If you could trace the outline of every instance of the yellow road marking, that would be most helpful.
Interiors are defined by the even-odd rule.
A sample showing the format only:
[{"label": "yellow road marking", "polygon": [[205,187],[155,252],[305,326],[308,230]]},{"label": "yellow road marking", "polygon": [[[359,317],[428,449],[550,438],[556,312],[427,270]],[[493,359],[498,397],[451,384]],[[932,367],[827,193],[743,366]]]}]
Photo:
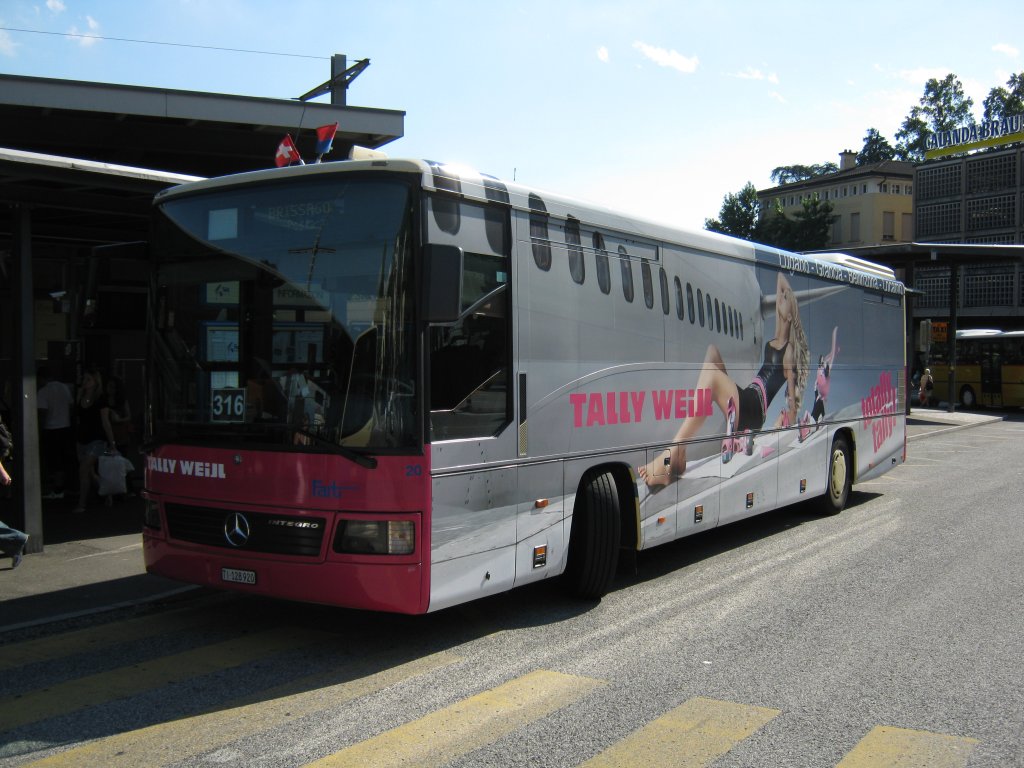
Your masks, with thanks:
[{"label": "yellow road marking", "polygon": [[549,671],[540,670],[533,672],[347,748],[309,765],[318,768],[341,766],[369,767],[440,765],[493,742],[516,729],[541,718],[577,700],[601,685],[601,681]]},{"label": "yellow road marking", "polygon": [[107,625],[68,632],[63,634],[11,644],[4,646],[0,655],[0,671],[20,668],[29,664],[49,661],[81,653],[85,653],[168,633],[224,622],[222,616],[197,613],[192,608],[144,618],[131,619]]},{"label": "yellow road marking", "polygon": [[877,726],[871,730],[839,764],[836,768],[916,768],[923,766],[930,768],[960,768],[966,764],[973,748],[978,743],[976,739],[884,726]]},{"label": "yellow road marking", "polygon": [[326,633],[306,631],[298,632],[289,628],[256,633],[152,660],[95,674],[17,696],[0,699],[0,728],[8,729],[65,714],[206,674],[236,667],[276,652],[327,639],[333,636]]},{"label": "yellow road marking", "polygon": [[284,723],[337,706],[409,679],[458,662],[460,657],[442,652],[337,684],[326,685],[327,681],[343,675],[348,678],[357,673],[352,663],[326,673],[320,672],[252,697],[253,703],[225,707],[209,712],[112,736],[30,763],[33,768],[66,768],[92,765],[114,768],[172,764],[254,734],[267,731]]},{"label": "yellow road marking", "polygon": [[629,768],[633,766],[691,768],[705,767],[780,714],[778,710],[698,697],[688,701],[648,724],[582,765],[588,768]]}]

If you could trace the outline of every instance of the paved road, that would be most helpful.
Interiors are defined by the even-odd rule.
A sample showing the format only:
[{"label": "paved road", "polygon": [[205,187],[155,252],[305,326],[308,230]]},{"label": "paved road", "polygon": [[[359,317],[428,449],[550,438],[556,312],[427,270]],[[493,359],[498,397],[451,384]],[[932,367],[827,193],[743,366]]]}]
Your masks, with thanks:
[{"label": "paved road", "polygon": [[1024,423],[1004,422],[915,441],[908,464],[858,489],[844,514],[820,519],[803,506],[781,511],[644,553],[637,573],[621,572],[614,591],[597,605],[565,600],[554,584],[543,584],[425,617],[383,616],[208,593],[184,603],[139,607],[4,634],[0,665],[0,765],[175,765],[352,765],[555,766],[599,765],[776,766],[1023,766],[1024,642],[1019,605],[1024,579],[1019,508],[1000,500],[1021,498],[1024,468],[1008,459],[1024,437]]}]

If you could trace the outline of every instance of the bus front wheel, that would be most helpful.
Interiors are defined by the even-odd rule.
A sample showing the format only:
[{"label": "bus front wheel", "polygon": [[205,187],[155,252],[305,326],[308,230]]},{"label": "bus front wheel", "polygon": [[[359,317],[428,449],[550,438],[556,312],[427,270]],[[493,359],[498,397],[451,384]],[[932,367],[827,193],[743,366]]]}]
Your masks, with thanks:
[{"label": "bus front wheel", "polygon": [[843,435],[837,435],[833,442],[829,458],[826,490],[821,507],[824,514],[837,514],[845,508],[852,484],[853,462],[853,455],[847,438]]},{"label": "bus front wheel", "polygon": [[584,599],[598,599],[606,594],[616,573],[621,535],[621,520],[617,490],[613,475],[609,471],[584,478],[575,502],[568,551],[568,561],[564,577],[568,590],[573,596]]}]

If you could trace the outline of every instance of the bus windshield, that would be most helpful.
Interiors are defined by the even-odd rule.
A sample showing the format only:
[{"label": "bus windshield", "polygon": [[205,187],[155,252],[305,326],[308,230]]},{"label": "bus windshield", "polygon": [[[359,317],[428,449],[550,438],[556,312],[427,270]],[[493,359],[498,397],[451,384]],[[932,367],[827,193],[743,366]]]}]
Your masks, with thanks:
[{"label": "bus windshield", "polygon": [[321,179],[235,186],[169,199],[160,205],[155,233],[151,341],[151,435],[154,442],[200,441],[205,445],[287,448],[303,451],[337,451],[358,458],[379,450],[413,448],[419,443],[413,309],[411,188],[400,180],[362,179],[326,174]]}]

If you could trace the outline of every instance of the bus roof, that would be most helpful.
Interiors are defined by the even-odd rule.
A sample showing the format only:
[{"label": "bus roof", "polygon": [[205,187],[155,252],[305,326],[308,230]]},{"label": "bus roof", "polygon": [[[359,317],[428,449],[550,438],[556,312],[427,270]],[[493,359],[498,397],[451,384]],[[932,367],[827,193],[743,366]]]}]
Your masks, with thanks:
[{"label": "bus roof", "polygon": [[[775,263],[785,263],[801,271],[814,272],[848,282],[863,282],[857,275],[883,281],[887,290],[902,294],[903,288],[890,268],[843,253],[799,254],[710,231],[685,228],[629,215],[601,205],[499,179],[462,165],[407,158],[391,158],[380,152],[356,147],[353,151],[353,159],[254,171],[191,182],[166,189],[157,194],[154,201],[159,204],[179,196],[268,181],[336,173],[376,171],[419,175],[423,189],[456,194],[462,197],[486,202],[495,200],[495,189],[501,189],[503,200],[514,208],[525,211],[541,211],[550,216],[563,219],[571,216],[585,224],[596,224],[623,232],[685,248],[693,248],[748,261],[769,260]],[[827,266],[811,269],[814,264]]]}]

